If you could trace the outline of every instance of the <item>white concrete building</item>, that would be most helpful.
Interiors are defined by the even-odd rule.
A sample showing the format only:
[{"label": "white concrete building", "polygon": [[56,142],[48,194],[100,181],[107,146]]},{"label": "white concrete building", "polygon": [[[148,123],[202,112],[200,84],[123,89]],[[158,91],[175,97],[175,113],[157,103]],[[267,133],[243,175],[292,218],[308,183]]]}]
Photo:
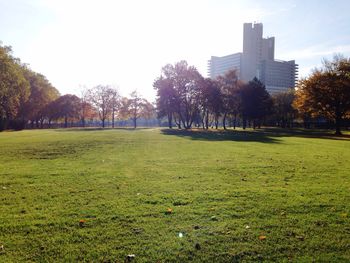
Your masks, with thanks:
[{"label": "white concrete building", "polygon": [[298,66],[294,60],[288,61],[275,60],[274,52],[275,48],[275,37],[263,38],[263,25],[260,23],[255,24],[249,23],[244,23],[243,42],[243,53],[237,53],[221,57],[212,56],[208,63],[208,74],[211,78],[215,78],[220,75],[224,75],[229,70],[236,69],[240,79],[247,82],[256,77],[263,82],[270,93],[286,90],[286,89],[295,87],[298,70]]},{"label": "white concrete building", "polygon": [[212,56],[210,60],[208,62],[208,74],[211,78],[215,78],[220,75],[222,75],[226,72],[233,69],[236,69],[239,74],[241,69],[242,63],[242,53],[237,53],[233,54],[221,57]]}]

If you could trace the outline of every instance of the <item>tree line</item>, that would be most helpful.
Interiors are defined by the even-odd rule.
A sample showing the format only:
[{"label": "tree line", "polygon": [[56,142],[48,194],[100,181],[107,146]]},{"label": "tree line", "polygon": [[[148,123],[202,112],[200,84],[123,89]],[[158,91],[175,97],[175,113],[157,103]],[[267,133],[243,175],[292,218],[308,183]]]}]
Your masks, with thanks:
[{"label": "tree line", "polygon": [[129,97],[122,97],[116,88],[109,86],[99,85],[89,89],[84,89],[79,97],[71,94],[60,95],[59,91],[50,83],[44,75],[35,72],[17,58],[13,57],[11,47],[0,45],[0,130],[9,129],[22,129],[26,127],[36,128],[51,127],[53,122],[62,122],[66,128],[69,123],[75,122],[80,126],[85,127],[87,121],[99,120],[102,126],[105,127],[106,121],[111,119],[113,128],[116,117],[126,120],[131,119],[136,129],[138,118],[151,118],[156,114],[153,105],[145,99],[136,91],[132,92]]},{"label": "tree line", "polygon": [[239,80],[237,72],[234,70],[228,71],[224,76],[220,76],[216,79],[204,78],[193,66],[189,66],[186,61],[181,61],[173,65],[169,64],[163,67],[161,76],[155,80],[154,85],[157,92],[157,102],[158,117],[167,117],[169,128],[172,128],[174,122],[178,128],[190,129],[193,126],[207,129],[210,127],[218,128],[220,122],[223,128],[226,129],[228,121],[232,122],[235,129],[239,117],[240,118],[243,129],[252,125],[253,127],[260,126],[264,120],[272,111],[273,100],[262,83],[256,77],[248,83],[244,83]]},{"label": "tree line", "polygon": [[219,128],[219,121],[225,130],[228,124],[235,129],[238,123],[245,130],[247,126],[255,128],[262,125],[286,127],[292,127],[298,119],[306,125],[312,121],[325,122],[336,127],[336,134],[341,134],[340,128],[350,116],[350,60],[340,55],[336,55],[332,61],[323,60],[323,68],[314,70],[310,76],[299,81],[296,89],[290,89],[270,95],[262,82],[255,78],[247,83],[240,81],[236,70],[229,71],[224,75],[215,79],[205,78],[192,66],[188,65],[186,61],[181,61],[173,65],[169,64],[163,67],[161,74],[154,82],[154,87],[157,92],[157,101],[156,99],[158,117],[166,118],[169,128],[172,128],[174,123],[178,128],[202,127],[204,129],[211,127]]},{"label": "tree line", "polygon": [[247,83],[243,82],[239,79],[237,71],[232,70],[215,79],[204,78],[195,67],[191,66],[185,61],[166,65],[162,68],[161,75],[155,79],[153,85],[156,92],[156,107],[140,95],[137,91],[133,91],[129,97],[122,97],[116,88],[108,85],[99,85],[88,89],[84,88],[79,96],[69,94],[61,95],[55,87],[48,81],[44,75],[35,72],[17,58],[13,57],[11,47],[0,45],[0,130],[13,129],[52,127],[53,123],[59,123],[66,127],[71,123],[84,127],[89,123],[106,127],[107,120],[115,128],[115,120],[130,120],[135,129],[139,118],[158,120],[160,125],[165,122],[171,128],[175,127],[187,129],[194,127],[201,127],[205,129],[222,127],[225,129],[229,126],[235,129],[238,125],[244,129],[248,127],[256,128],[263,125],[268,126],[292,127],[296,124],[301,123],[308,128],[312,122],[325,123],[329,126],[334,126],[337,134],[341,134],[341,128],[349,124],[350,110],[350,59],[337,54],[332,61],[325,60],[322,67],[314,70],[309,77],[300,80],[296,89],[291,89],[278,93],[270,94],[262,82],[255,78]]}]

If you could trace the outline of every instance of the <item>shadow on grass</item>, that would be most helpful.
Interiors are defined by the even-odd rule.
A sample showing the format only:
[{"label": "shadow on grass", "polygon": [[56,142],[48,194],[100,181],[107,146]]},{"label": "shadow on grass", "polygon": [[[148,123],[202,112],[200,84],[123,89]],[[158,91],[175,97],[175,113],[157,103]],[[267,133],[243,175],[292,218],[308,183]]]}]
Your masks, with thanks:
[{"label": "shadow on grass", "polygon": [[[187,137],[196,140],[221,141],[252,141],[266,143],[276,143],[280,142],[279,137],[291,137],[314,138],[334,140],[345,140],[350,142],[350,134],[346,130],[344,135],[335,135],[333,130],[308,129],[296,128],[291,129],[271,127],[272,128],[263,128],[254,130],[250,129],[244,130],[240,129],[234,130],[230,129],[226,130],[211,130],[193,129],[189,130],[167,129],[161,129],[161,132],[166,135],[173,135],[183,137]],[[96,127],[87,127],[85,128],[68,128],[54,129],[58,132],[77,132],[104,131],[111,131],[115,130],[126,131],[149,130],[156,129],[153,127],[141,127],[136,129],[127,127],[106,128]]]},{"label": "shadow on grass", "polygon": [[270,128],[261,128],[263,129],[251,130],[240,130],[242,129],[234,130],[207,130],[195,129],[189,130],[163,129],[162,133],[166,135],[173,135],[183,137],[187,137],[196,140],[221,141],[250,141],[266,143],[279,143],[281,137],[291,137],[314,138],[334,140],[346,140],[350,142],[350,134],[338,135],[334,135],[334,132],[330,130],[309,130],[296,128],[294,129]]},{"label": "shadow on grass", "polygon": [[188,130],[180,130],[164,129],[160,131],[165,135],[173,135],[181,137],[186,137],[195,140],[219,141],[246,141],[266,143],[279,143],[280,140],[271,136],[267,133],[261,131],[257,131],[227,130],[202,130],[198,129]]},{"label": "shadow on grass", "polygon": [[92,127],[84,127],[86,128],[80,127],[82,128],[63,128],[55,129],[56,132],[80,132],[99,131],[111,131],[116,130],[135,131],[140,130],[155,129],[151,127],[147,128],[144,128],[142,127],[134,129],[135,128],[121,127],[112,128]]},{"label": "shadow on grass", "polygon": [[267,134],[272,137],[292,137],[313,138],[323,139],[336,140],[346,140],[350,141],[350,134],[346,133],[341,135],[335,135],[333,130],[325,130],[317,129],[319,130],[296,128],[291,129],[273,128],[264,128],[260,130],[260,131]]}]

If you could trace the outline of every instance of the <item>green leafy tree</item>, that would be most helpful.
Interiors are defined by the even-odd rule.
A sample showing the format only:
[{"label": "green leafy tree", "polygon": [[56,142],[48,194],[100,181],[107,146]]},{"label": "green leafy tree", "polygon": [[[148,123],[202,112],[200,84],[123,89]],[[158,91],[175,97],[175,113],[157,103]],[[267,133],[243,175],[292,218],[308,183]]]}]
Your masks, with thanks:
[{"label": "green leafy tree", "polygon": [[49,103],[53,101],[59,97],[59,93],[57,89],[53,87],[49,81],[48,81],[44,75],[34,72],[28,68],[23,68],[25,78],[27,79],[30,85],[30,95],[28,99],[24,105],[22,111],[25,118],[31,121],[32,125],[35,123],[37,128],[42,126],[45,119],[45,108]]},{"label": "green leafy tree", "polygon": [[25,103],[29,95],[29,83],[25,78],[23,74],[22,67],[18,59],[13,57],[11,47],[3,46],[0,45],[0,130],[7,128],[9,123],[15,119],[20,113],[20,108],[21,104]]},{"label": "green leafy tree", "polygon": [[64,127],[67,128],[68,126],[68,121],[70,120],[74,120],[72,121],[79,119],[80,103],[80,99],[75,95],[67,94],[60,97],[56,100],[54,101],[53,105],[56,106],[56,116],[64,119]]},{"label": "green leafy tree", "polygon": [[47,119],[48,123],[48,127],[51,128],[52,121],[57,120],[60,118],[59,106],[57,101],[59,99],[57,99],[53,101],[52,101],[46,105],[44,109],[43,108],[43,113],[44,115]]},{"label": "green leafy tree", "polygon": [[219,76],[218,79],[220,85],[222,101],[223,125],[224,129],[226,129],[226,121],[227,117],[229,114],[234,115],[235,119],[235,123],[236,123],[236,119],[239,112],[240,111],[241,103],[239,91],[240,83],[238,79],[237,71],[235,70],[230,70],[223,76]]},{"label": "green leafy tree", "polygon": [[256,128],[256,126],[260,126],[263,118],[271,114],[272,108],[272,101],[271,97],[267,91],[264,84],[256,78],[254,79],[240,88],[241,104],[241,113],[243,124],[243,128],[245,129],[247,125],[247,121],[252,122],[253,124],[253,128]]},{"label": "green leafy tree", "polygon": [[293,121],[295,118],[297,113],[293,105],[295,97],[295,90],[293,89],[289,89],[289,90],[281,92],[276,93],[272,95],[273,105],[273,114],[272,119],[276,122],[278,126],[285,128],[286,127],[292,127],[293,123]]}]

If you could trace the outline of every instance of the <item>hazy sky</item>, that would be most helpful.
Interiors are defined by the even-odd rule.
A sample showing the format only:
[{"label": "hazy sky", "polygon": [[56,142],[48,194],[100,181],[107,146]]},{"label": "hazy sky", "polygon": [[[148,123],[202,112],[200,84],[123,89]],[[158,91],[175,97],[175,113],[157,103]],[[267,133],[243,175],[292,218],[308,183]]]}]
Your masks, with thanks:
[{"label": "hazy sky", "polygon": [[79,94],[79,87],[84,84],[88,87],[99,84],[109,84],[118,86],[123,95],[128,95],[132,90],[136,89],[149,99],[154,98],[153,81],[160,73],[162,66],[185,59],[207,77],[207,61],[211,55],[220,56],[242,51],[243,22],[262,22],[264,26],[264,36],[276,36],[275,58],[289,60],[295,59],[299,66],[301,76],[306,76],[312,68],[319,65],[323,57],[331,58],[334,53],[341,53],[350,57],[350,1],[333,1],[319,0],[295,1],[291,0],[275,1],[246,0],[242,1],[223,0],[76,0],[0,0],[0,41],[13,47],[14,55],[30,65],[32,69],[45,75],[49,80],[62,94],[69,93]]}]

